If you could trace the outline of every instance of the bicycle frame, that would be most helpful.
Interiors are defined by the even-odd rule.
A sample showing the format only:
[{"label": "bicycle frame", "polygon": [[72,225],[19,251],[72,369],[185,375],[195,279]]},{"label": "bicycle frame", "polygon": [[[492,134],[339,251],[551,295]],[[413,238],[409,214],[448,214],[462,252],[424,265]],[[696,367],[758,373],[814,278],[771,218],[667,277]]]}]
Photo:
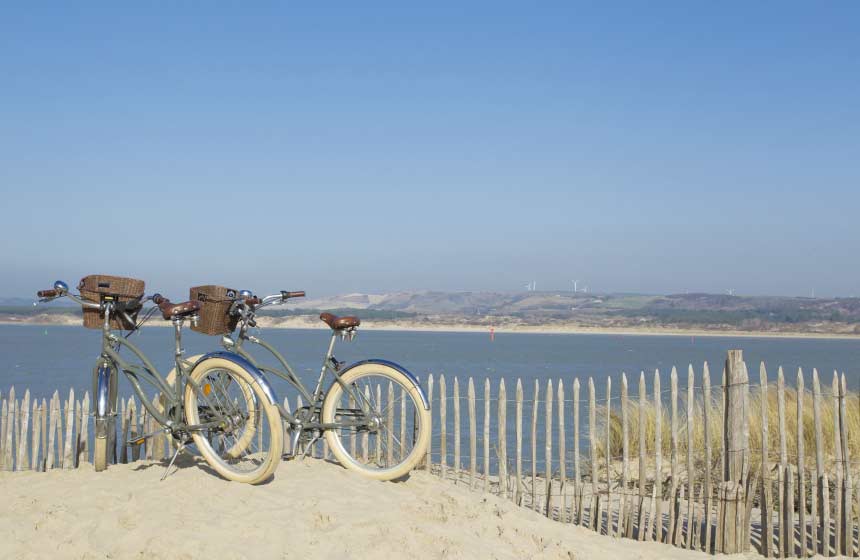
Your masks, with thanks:
[{"label": "bicycle frame", "polygon": [[[323,383],[326,372],[330,372],[344,390],[362,408],[349,411],[353,417],[360,411],[362,418],[344,419],[337,423],[324,423],[316,421],[302,421],[288,411],[279,403],[276,403],[281,415],[293,428],[326,430],[349,426],[359,426],[366,423],[364,416],[369,410],[363,398],[358,396],[353,387],[342,381],[340,369],[341,363],[334,359],[333,352],[338,333],[333,331],[320,371],[314,391],[309,392],[282,354],[271,345],[257,337],[247,334],[247,326],[242,322],[235,341],[229,334],[222,337],[222,345],[229,351],[240,355],[265,374],[270,373],[283,379],[296,388],[313,412],[319,412],[324,398]],[[257,345],[268,351],[282,366],[283,370],[267,367],[259,364],[244,347],[245,340]]]},{"label": "bicycle frame", "polygon": [[[67,292],[65,296],[85,307],[98,308],[104,307],[104,322],[102,326],[102,349],[93,372],[93,391],[96,401],[96,408],[98,417],[115,416],[117,408],[117,372],[122,371],[130,383],[141,404],[158,423],[172,430],[180,427],[190,431],[207,427],[205,426],[183,426],[183,401],[179,396],[183,394],[186,383],[193,383],[188,376],[193,364],[182,358],[184,351],[181,346],[181,330],[185,319],[180,318],[172,320],[175,336],[174,362],[177,374],[175,385],[171,386],[142,351],[125,337],[117,335],[111,331],[110,318],[114,310],[114,304],[109,300],[100,305],[83,299]],[[165,405],[163,411],[154,405],[144,391],[141,380],[156,388],[163,397]],[[143,365],[130,364],[119,353],[122,347],[127,348]]]}]

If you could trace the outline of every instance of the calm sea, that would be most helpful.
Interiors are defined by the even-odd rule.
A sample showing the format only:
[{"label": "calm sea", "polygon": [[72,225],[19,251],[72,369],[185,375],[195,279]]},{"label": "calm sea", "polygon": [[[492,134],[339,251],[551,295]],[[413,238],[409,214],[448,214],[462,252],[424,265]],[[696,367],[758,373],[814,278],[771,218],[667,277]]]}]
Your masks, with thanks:
[{"label": "calm sea", "polygon": [[[335,353],[339,360],[348,362],[371,357],[387,358],[401,364],[424,379],[431,372],[438,375],[497,379],[503,377],[510,383],[521,377],[528,389],[535,379],[564,379],[567,386],[576,375],[583,381],[593,375],[601,393],[608,374],[617,377],[626,372],[634,385],[639,372],[660,369],[666,380],[672,365],[678,366],[682,387],[685,381],[687,364],[693,364],[699,379],[703,362],[709,362],[713,381],[717,385],[727,349],[743,348],[753,381],[758,379],[758,363],[765,360],[771,378],[775,377],[778,364],[785,367],[788,380],[793,380],[799,366],[808,374],[817,367],[827,383],[834,369],[845,372],[852,388],[856,390],[860,379],[860,340],[784,339],[758,338],[600,335],[566,334],[497,334],[492,342],[485,333],[398,332],[362,331],[353,342],[338,342]],[[48,397],[57,388],[63,393],[73,386],[77,392],[90,389],[92,365],[100,349],[100,332],[79,327],[10,326],[0,325],[0,388],[4,395],[13,384],[18,391],[29,388],[36,397]],[[315,381],[328,340],[328,330],[271,330],[262,333],[263,337],[282,351],[298,373],[309,385]],[[152,327],[135,334],[131,338],[165,374],[172,366],[172,329]],[[189,355],[218,349],[218,338],[200,335],[187,331],[184,343]],[[275,388],[281,398],[296,395],[283,382],[275,379]]]}]

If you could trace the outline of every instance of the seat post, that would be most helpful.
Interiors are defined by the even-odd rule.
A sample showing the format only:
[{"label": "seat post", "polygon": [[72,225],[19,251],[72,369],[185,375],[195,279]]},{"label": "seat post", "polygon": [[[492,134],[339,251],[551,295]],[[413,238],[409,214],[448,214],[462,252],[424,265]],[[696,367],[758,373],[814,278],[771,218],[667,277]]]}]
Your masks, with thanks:
[{"label": "seat post", "polygon": [[172,322],[174,326],[175,340],[175,356],[177,360],[183,355],[184,351],[181,344],[182,332],[183,318],[173,318]]}]

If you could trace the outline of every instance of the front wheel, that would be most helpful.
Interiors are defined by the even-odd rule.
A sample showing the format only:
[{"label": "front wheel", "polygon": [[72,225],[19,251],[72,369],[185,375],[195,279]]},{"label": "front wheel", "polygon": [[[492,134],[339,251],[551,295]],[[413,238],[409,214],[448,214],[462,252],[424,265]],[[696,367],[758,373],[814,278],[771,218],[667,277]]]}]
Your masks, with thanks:
[{"label": "front wheel", "polygon": [[326,430],[325,436],[332,452],[343,466],[376,480],[391,480],[403,477],[413,469],[425,455],[430,440],[430,415],[424,404],[424,398],[421,389],[414,380],[389,364],[367,363],[350,368],[341,377],[342,383],[352,389],[352,395],[338,382],[334,383],[324,398],[321,421],[325,424],[338,424],[337,428]]},{"label": "front wheel", "polygon": [[283,438],[280,414],[276,406],[270,403],[264,391],[253,377],[240,366],[225,358],[210,358],[198,363],[190,373],[185,390],[184,400],[186,421],[197,449],[213,469],[227,479],[239,482],[255,484],[265,481],[273,474],[279,464],[283,451]]}]

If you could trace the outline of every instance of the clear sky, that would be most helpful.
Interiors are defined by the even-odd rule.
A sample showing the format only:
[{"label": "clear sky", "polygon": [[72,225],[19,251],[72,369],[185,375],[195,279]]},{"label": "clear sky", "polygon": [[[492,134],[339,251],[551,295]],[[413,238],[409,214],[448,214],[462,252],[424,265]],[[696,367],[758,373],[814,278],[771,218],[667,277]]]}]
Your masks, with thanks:
[{"label": "clear sky", "polygon": [[735,290],[738,294],[860,295],[860,4],[853,2],[493,2],[250,2],[21,2],[0,7],[0,296],[25,296],[61,277],[71,282],[90,272],[137,276],[176,300],[192,284],[215,283],[258,291],[305,288],[311,295],[402,290],[521,290],[534,279],[539,289],[569,289],[573,278],[597,291],[667,292]]}]

